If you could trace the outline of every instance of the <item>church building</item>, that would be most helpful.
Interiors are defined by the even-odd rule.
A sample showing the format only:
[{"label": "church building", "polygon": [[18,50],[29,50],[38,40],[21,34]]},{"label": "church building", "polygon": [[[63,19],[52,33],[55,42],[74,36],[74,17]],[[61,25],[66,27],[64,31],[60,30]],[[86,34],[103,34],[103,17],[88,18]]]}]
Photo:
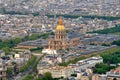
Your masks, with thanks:
[{"label": "church building", "polygon": [[51,51],[56,50],[63,49],[64,50],[70,47],[77,46],[80,40],[80,38],[78,38],[68,39],[67,36],[66,30],[63,24],[63,21],[61,17],[58,22],[58,24],[56,28],[54,38],[50,39],[49,40],[47,48],[46,46],[44,50],[46,49],[47,50],[53,50]]}]

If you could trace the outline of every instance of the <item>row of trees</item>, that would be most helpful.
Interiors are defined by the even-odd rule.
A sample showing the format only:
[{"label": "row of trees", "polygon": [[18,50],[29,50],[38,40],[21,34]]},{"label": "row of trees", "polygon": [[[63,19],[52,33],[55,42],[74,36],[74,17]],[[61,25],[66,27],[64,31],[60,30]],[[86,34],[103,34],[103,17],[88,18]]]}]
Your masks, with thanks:
[{"label": "row of trees", "polygon": [[[51,73],[50,72],[46,72],[45,74],[40,76],[37,80],[56,80],[58,79],[53,79]],[[36,80],[36,77],[37,73],[36,75],[35,71],[33,71],[33,73],[28,74],[23,80],[34,80],[35,79]],[[32,70],[37,70],[36,69],[37,65],[39,62],[45,55],[42,56],[36,61],[35,62],[33,66],[32,65]]]},{"label": "row of trees", "polygon": [[120,32],[120,25],[116,25],[115,27],[102,30],[94,31],[89,33],[95,33],[106,34],[113,33]]},{"label": "row of trees", "polygon": [[[103,43],[102,42],[101,46],[111,46],[111,44]],[[99,44],[91,43],[89,44],[92,45],[97,45]]]},{"label": "row of trees", "polygon": [[38,69],[37,68],[37,64],[38,64],[41,59],[42,61],[42,59],[45,55],[45,54],[41,56],[34,64],[32,68],[34,70]]},{"label": "row of trees", "polygon": [[31,48],[30,51],[42,51],[43,47],[38,47],[36,48]]},{"label": "row of trees", "polygon": [[118,41],[113,41],[112,44],[115,45],[120,46],[120,40],[116,40]]},{"label": "row of trees", "polygon": [[38,60],[34,61],[34,63],[32,67],[33,72],[28,74],[23,80],[34,80],[35,79],[36,80],[36,75],[38,74],[34,73],[37,71],[36,67],[37,69],[37,65],[39,62],[44,56],[45,55],[41,56]]},{"label": "row of trees", "polygon": [[28,61],[28,62],[23,65],[20,69],[20,72],[24,72],[25,71],[35,62],[36,58],[36,56],[32,55],[32,56]]},{"label": "row of trees", "polygon": [[[62,16],[66,18],[77,18],[83,16],[81,17],[86,18],[95,19],[95,18],[107,20],[109,21],[116,20],[120,19],[120,17],[107,16],[103,16],[91,15],[75,15],[65,14],[61,15],[63,14],[57,14],[56,17]],[[54,17],[54,15],[50,15],[52,14],[46,16],[50,17]]]},{"label": "row of trees", "polygon": [[[103,16],[91,15],[77,15],[71,14],[73,15],[69,14],[58,14],[56,15],[57,17],[62,16],[66,18],[77,18],[81,16],[84,18],[89,18],[93,19],[97,18],[99,19],[110,20],[108,21],[112,20],[115,20],[120,19],[120,17],[107,16]],[[4,8],[1,8],[0,11],[0,13],[5,14],[9,14],[13,15],[17,14],[22,15],[27,15],[32,14],[34,16],[38,16],[41,14],[38,12],[34,12],[34,13],[26,11],[21,11],[23,12],[19,11],[8,11]],[[50,14],[46,15],[49,17],[54,17],[54,15]],[[29,0],[25,0],[27,1]]]},{"label": "row of trees", "polygon": [[120,57],[119,59],[120,55],[120,52],[113,52],[115,53],[105,54],[101,54],[101,55],[103,58],[103,63],[97,64],[96,65],[94,70],[92,71],[95,73],[104,74],[108,71],[115,68],[117,66],[111,66],[110,64],[118,65],[116,64],[120,63]]},{"label": "row of trees", "polygon": [[29,74],[23,79],[21,80],[34,80],[34,75]]},{"label": "row of trees", "polygon": [[104,74],[108,71],[115,68],[114,66],[111,66],[107,64],[103,63],[99,63],[95,65],[95,70],[94,68],[93,73]]},{"label": "row of trees", "polygon": [[106,54],[102,54],[101,56],[103,59],[104,63],[111,64],[115,64],[120,63],[120,52],[113,52],[115,53]]}]

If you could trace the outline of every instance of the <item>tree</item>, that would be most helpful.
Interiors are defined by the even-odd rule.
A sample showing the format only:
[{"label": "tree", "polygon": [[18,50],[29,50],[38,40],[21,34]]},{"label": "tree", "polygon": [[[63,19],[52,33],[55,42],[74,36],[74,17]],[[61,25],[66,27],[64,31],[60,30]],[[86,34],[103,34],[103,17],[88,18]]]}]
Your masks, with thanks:
[{"label": "tree", "polygon": [[103,43],[102,46],[110,46],[110,44]]},{"label": "tree", "polygon": [[1,49],[6,52],[5,53],[5,54],[9,54],[11,50],[9,47],[5,47]]},{"label": "tree", "polygon": [[40,78],[37,79],[39,80],[55,80],[52,78],[52,74],[50,72],[46,72],[45,74],[44,72],[44,76]]},{"label": "tree", "polygon": [[15,44],[17,44],[23,41],[22,40],[21,38],[15,38],[14,40]]},{"label": "tree", "polygon": [[116,40],[118,41],[113,41],[112,43],[113,45],[117,45],[120,46],[120,40]]},{"label": "tree", "polygon": [[77,74],[71,74],[71,76],[77,77]]},{"label": "tree", "polygon": [[48,80],[52,80],[52,74],[49,72],[47,72],[44,74],[44,78]]},{"label": "tree", "polygon": [[54,35],[54,32],[51,32],[50,35]]},{"label": "tree", "polygon": [[108,71],[115,68],[114,66],[110,66],[109,64],[105,63],[99,63],[95,65],[95,70],[94,68],[93,73],[104,74]]},{"label": "tree", "polygon": [[29,74],[22,80],[34,80],[34,76],[30,74]]},{"label": "tree", "polygon": [[8,68],[6,72],[8,75],[11,75],[13,72],[11,68]]}]

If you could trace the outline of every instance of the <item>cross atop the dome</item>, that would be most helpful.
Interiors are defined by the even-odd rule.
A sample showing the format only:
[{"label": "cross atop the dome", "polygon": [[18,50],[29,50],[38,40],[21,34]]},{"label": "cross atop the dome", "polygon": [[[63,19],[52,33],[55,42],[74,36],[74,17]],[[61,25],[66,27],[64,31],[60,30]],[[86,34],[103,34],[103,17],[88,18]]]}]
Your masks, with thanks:
[{"label": "cross atop the dome", "polygon": [[61,16],[59,20],[59,25],[63,25],[63,20]]}]

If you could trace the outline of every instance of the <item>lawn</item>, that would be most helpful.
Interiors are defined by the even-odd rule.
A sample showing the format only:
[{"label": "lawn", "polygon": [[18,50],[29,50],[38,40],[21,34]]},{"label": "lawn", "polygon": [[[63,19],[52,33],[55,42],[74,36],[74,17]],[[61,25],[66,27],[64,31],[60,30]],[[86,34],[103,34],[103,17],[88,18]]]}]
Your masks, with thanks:
[{"label": "lawn", "polygon": [[120,32],[117,32],[113,34],[120,35]]},{"label": "lawn", "polygon": [[116,52],[119,52],[120,51],[120,47],[115,47],[117,48],[111,48],[113,49],[106,50],[102,52],[99,53],[103,54],[108,54]]}]

